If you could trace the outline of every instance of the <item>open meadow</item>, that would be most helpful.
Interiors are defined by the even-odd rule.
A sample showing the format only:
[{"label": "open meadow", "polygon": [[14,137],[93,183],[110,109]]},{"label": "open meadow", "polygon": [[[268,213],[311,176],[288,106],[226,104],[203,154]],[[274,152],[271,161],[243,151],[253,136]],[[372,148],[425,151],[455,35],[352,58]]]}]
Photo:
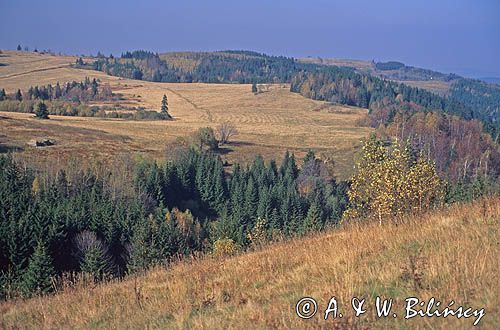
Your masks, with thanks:
[{"label": "open meadow", "polygon": [[[289,86],[285,84],[262,85],[263,92],[254,95],[251,91],[251,85],[245,84],[159,83],[131,80],[109,76],[101,72],[70,68],[76,57],[62,57],[43,54],[4,52],[0,61],[8,65],[0,67],[0,88],[5,88],[8,93],[13,93],[19,88],[24,91],[31,86],[83,80],[87,77],[100,79],[103,84],[109,84],[114,92],[124,95],[122,100],[116,102],[121,108],[142,107],[148,110],[159,110],[162,96],[166,93],[169,103],[169,112],[174,116],[174,121],[135,121],[131,120],[56,116],[47,121],[34,119],[32,114],[11,113],[5,112],[0,113],[0,142],[12,149],[24,150],[25,157],[48,158],[63,160],[71,158],[107,158],[111,155],[126,153],[140,154],[160,159],[169,153],[168,146],[178,138],[186,138],[200,127],[214,127],[228,120],[237,127],[239,133],[230,144],[223,146],[221,156],[230,163],[239,162],[246,163],[253,160],[258,153],[266,159],[281,159],[286,149],[301,158],[310,149],[334,161],[336,175],[345,178],[352,169],[352,159],[361,139],[367,136],[372,129],[358,125],[367,113],[365,109],[334,105],[305,98],[289,91]],[[56,140],[56,146],[37,148],[26,146],[31,139],[49,138]]]}]

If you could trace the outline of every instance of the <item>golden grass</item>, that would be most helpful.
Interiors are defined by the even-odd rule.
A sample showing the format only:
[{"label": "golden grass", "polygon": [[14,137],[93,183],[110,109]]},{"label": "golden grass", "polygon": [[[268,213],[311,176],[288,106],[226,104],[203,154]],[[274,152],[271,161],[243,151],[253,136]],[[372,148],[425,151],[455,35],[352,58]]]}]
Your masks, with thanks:
[{"label": "golden grass", "polygon": [[[324,102],[311,100],[290,92],[288,85],[269,85],[269,91],[255,95],[251,91],[251,85],[233,84],[192,84],[158,83],[131,80],[108,76],[100,72],[74,69],[69,67],[57,68],[51,67],[71,64],[75,58],[25,53],[7,52],[1,61],[11,64],[0,68],[0,88],[4,87],[10,93],[20,88],[24,90],[33,85],[84,79],[86,76],[99,78],[105,83],[109,83],[114,91],[124,95],[124,100],[118,103],[128,106],[139,106],[158,110],[163,94],[167,94],[169,101],[169,110],[175,121],[139,121],[53,116],[47,121],[34,120],[30,114],[0,113],[0,142],[24,147],[27,154],[37,157],[68,158],[78,156],[89,158],[102,157],[120,153],[141,153],[156,158],[164,158],[166,146],[178,137],[186,137],[200,127],[215,127],[223,121],[232,121],[241,133],[223,151],[223,157],[230,163],[239,162],[246,163],[253,160],[257,154],[262,154],[266,159],[281,158],[286,150],[293,152],[300,158],[310,149],[326,154],[335,161],[337,174],[343,178],[348,176],[352,168],[353,155],[361,139],[369,134],[372,129],[357,124],[366,113],[365,109],[330,105]],[[54,138],[58,144],[54,147],[39,149],[27,148],[26,144],[29,140],[43,137]],[[5,70],[17,67],[15,76]],[[46,68],[42,64],[42,59],[46,59]]]},{"label": "golden grass", "polygon": [[[485,308],[486,312],[480,323],[484,329],[494,329],[500,322],[498,273],[500,246],[500,200],[491,198],[464,205],[457,205],[429,214],[411,217],[398,223],[351,223],[321,234],[270,245],[261,250],[223,259],[208,257],[196,260],[179,262],[168,269],[156,269],[134,279],[100,285],[94,288],[78,288],[52,296],[1,303],[0,308],[0,328],[105,328],[252,329],[287,328],[407,328],[470,329],[474,319],[438,318],[416,318],[404,321],[404,298],[414,296],[427,301],[433,296],[445,304],[454,299],[456,304],[476,308]],[[339,301],[344,318],[325,321],[320,314],[309,320],[301,320],[295,314],[295,304],[302,296],[312,296],[318,301],[319,311],[324,310],[332,295]],[[394,299],[394,310],[399,318],[375,319],[373,299],[378,295]],[[355,319],[349,302],[353,296],[367,298],[368,312],[362,317]],[[413,265],[422,278],[416,287],[417,277],[406,274]]]},{"label": "golden grass", "polygon": [[372,62],[363,60],[341,59],[330,58],[308,57],[306,58],[300,58],[299,60],[304,63],[322,64],[327,65],[332,65],[344,67],[352,67],[364,71],[373,71],[373,66]]},{"label": "golden grass", "polygon": [[453,82],[437,81],[412,81],[406,80],[401,82],[408,85],[414,87],[425,89],[433,92],[440,95],[446,95],[448,92],[452,83]]}]

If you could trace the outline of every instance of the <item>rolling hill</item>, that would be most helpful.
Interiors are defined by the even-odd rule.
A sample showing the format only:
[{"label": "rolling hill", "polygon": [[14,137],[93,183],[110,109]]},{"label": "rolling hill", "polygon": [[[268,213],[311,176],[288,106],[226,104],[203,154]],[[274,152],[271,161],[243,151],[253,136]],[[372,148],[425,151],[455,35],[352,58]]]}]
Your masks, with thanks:
[{"label": "rolling hill", "polygon": [[[137,153],[157,159],[163,159],[168,152],[168,146],[179,138],[186,138],[198,128],[207,126],[214,127],[227,120],[235,124],[239,132],[233,143],[223,149],[222,157],[230,163],[252,161],[257,154],[262,154],[266,159],[279,158],[288,149],[300,158],[311,148],[334,159],[339,177],[347,177],[352,169],[352,159],[360,140],[372,130],[357,123],[366,116],[366,109],[329,104],[325,102],[311,100],[290,92],[288,84],[262,84],[262,92],[255,95],[251,92],[251,85],[245,84],[159,83],[119,78],[97,71],[71,67],[77,57],[66,57],[20,52],[4,52],[2,60],[9,65],[0,68],[0,89],[4,88],[9,93],[14,93],[19,87],[24,93],[30,86],[69,81],[80,81],[87,77],[99,79],[102,84],[109,84],[113,92],[123,94],[123,99],[112,104],[99,104],[106,108],[114,108],[118,102],[120,107],[159,110],[162,95],[167,94],[169,101],[169,110],[175,121],[136,121],[126,120],[60,116],[52,116],[52,120],[43,122],[32,119],[32,115],[2,112],[0,119],[0,143],[14,149],[24,149],[25,156],[40,159],[48,159],[53,156],[61,160],[76,157],[105,159],[112,155],[127,153]],[[25,143],[38,138],[54,138],[57,144],[49,148],[30,148]]]},{"label": "rolling hill", "polygon": [[[371,110],[371,96],[379,93],[394,99],[400,93],[400,89],[414,89],[407,93],[404,100],[415,102],[420,105],[422,98],[414,95],[428,91],[435,95],[424,96],[426,111],[439,111],[459,116],[467,120],[478,119],[484,122],[486,130],[496,139],[498,134],[499,120],[498,115],[500,107],[498,100],[500,93],[496,85],[483,83],[478,87],[478,81],[464,78],[454,74],[445,74],[431,70],[407,66],[400,62],[372,62],[349,60],[324,60],[320,58],[295,59],[282,56],[271,56],[250,51],[184,52],[158,54],[146,51],[124,52],[120,58],[108,58],[101,56],[89,63],[78,62],[76,67],[101,71],[116,76],[156,82],[248,83],[290,83],[307,74],[330,74],[335,71],[335,80],[344,80],[340,89],[350,89],[342,93],[357,93],[358,97],[366,98],[366,102],[352,102],[352,96],[348,98],[341,97],[325,100],[345,105],[357,105]],[[386,81],[395,82],[389,91],[381,87]],[[349,80],[347,86],[354,80],[354,86],[345,87],[345,77]],[[315,83],[313,89],[329,88]],[[375,84],[375,90],[371,90],[371,84]],[[369,85],[365,85],[367,80],[371,81]],[[311,95],[312,99],[321,99]]]},{"label": "rolling hill", "polygon": [[[471,204],[455,205],[442,210],[407,218],[397,223],[350,223],[323,233],[265,246],[254,251],[228,258],[204,257],[180,261],[167,268],[151,270],[140,276],[93,286],[80,285],[75,288],[69,288],[52,296],[0,303],[0,328],[132,328],[209,329],[250,328],[254,329],[327,328],[381,329],[398,328],[470,329],[477,317],[461,318],[415,317],[405,321],[405,298],[416,297],[426,302],[433,297],[445,304],[454,299],[455,307],[462,306],[486,310],[479,323],[482,329],[494,329],[499,322],[499,290],[497,278],[499,245],[500,204],[498,199],[483,199]],[[318,312],[311,320],[300,319],[296,314],[295,307],[300,298],[311,296],[318,302]],[[375,318],[374,301],[377,296],[394,299],[393,310],[398,317]],[[324,320],[324,312],[332,295],[337,298],[342,318]],[[350,304],[352,297],[366,298],[367,313],[356,318]]]},{"label": "rolling hill", "polygon": [[[8,101],[19,106],[14,94],[19,88],[24,94],[32,86],[95,79],[117,94],[113,100],[95,100],[89,105],[103,111],[132,112],[142,109],[157,111],[165,94],[173,120],[139,120],[50,115],[50,120],[35,119],[31,113],[0,112],[0,152],[13,151],[15,160],[2,156],[2,193],[5,199],[1,264],[19,266],[16,279],[2,272],[1,282],[20,286],[4,291],[12,300],[0,303],[0,328],[298,328],[382,328],[395,327],[469,328],[474,319],[440,318],[403,320],[404,300],[412,295],[426,301],[432,297],[487,311],[480,324],[491,328],[498,324],[498,226],[500,207],[497,195],[470,203],[449,205],[378,224],[366,220],[340,221],[349,182],[332,181],[332,174],[341,180],[350,177],[360,141],[374,131],[369,120],[380,113],[377,133],[388,135],[377,142],[389,148],[391,136],[412,137],[428,155],[442,156],[438,163],[443,179],[453,171],[458,180],[442,187],[448,201],[472,199],[487,193],[498,194],[498,148],[473,115],[479,113],[495,124],[495,95],[488,99],[492,86],[405,66],[398,62],[378,64],[348,60],[317,63],[244,51],[157,54],[141,51],[124,53],[121,58],[82,58],[36,53],[4,51],[0,60],[0,89],[6,89]],[[230,121],[240,133],[214,154],[201,148],[188,152],[176,162],[167,163],[198,129]],[[79,239],[86,238],[101,246],[104,257],[111,248],[116,262],[108,261],[108,267],[119,267],[111,281],[97,283],[81,277],[89,251]],[[60,272],[49,289],[57,293],[24,300],[16,297],[30,280],[30,269],[45,257]],[[319,314],[307,321],[296,316],[295,305],[304,296],[314,297],[322,310],[333,295],[339,299],[345,317],[326,321]],[[396,318],[377,319],[372,311],[356,319],[348,307],[353,295],[373,301],[377,295],[394,299]],[[461,102],[458,109],[445,97],[397,83],[403,77],[426,85],[435,83],[449,84],[446,94],[463,97],[462,102],[481,105],[481,112],[471,114]],[[165,264],[175,258],[175,262],[120,278],[134,269],[144,246]],[[270,220],[266,244],[249,238]],[[286,225],[309,230],[286,231],[279,217],[293,209],[297,211]],[[216,255],[217,243],[231,240],[233,248],[223,257]],[[280,159],[287,150],[301,160],[298,168],[288,154],[280,165],[262,160]],[[27,143],[39,139],[55,140],[53,147],[33,147]],[[30,237],[51,237],[47,243]],[[70,253],[80,248],[85,258]],[[229,170],[228,165],[237,163],[244,165]],[[74,278],[64,271],[80,271]],[[267,219],[256,219],[260,211]],[[241,241],[230,239],[235,232]],[[324,214],[325,210],[332,216],[326,221]],[[324,223],[327,231],[317,233]],[[312,148],[319,159],[307,152]]]}]

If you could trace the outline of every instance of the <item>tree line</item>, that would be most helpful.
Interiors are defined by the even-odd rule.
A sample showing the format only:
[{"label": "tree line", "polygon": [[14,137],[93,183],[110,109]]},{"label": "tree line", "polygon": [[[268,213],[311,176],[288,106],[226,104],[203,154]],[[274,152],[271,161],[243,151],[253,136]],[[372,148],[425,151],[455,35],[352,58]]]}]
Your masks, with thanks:
[{"label": "tree line", "polygon": [[[117,118],[143,120],[155,120],[170,119],[171,117],[166,111],[168,108],[161,107],[162,111],[147,110],[143,107],[133,108],[110,106],[105,107],[94,105],[88,105],[88,103],[98,101],[102,102],[117,101],[123,97],[119,94],[113,93],[109,84],[103,84],[97,79],[91,79],[87,77],[82,82],[72,81],[62,85],[58,82],[54,85],[50,84],[42,86],[30,86],[29,89],[23,92],[19,88],[15,93],[7,94],[4,89],[0,89],[0,111],[31,113],[35,113],[39,118],[46,118],[50,115],[77,116],[88,117]],[[131,111],[118,111],[120,110],[133,110]]]},{"label": "tree line", "polygon": [[[457,101],[441,97],[428,91],[365,75],[361,75],[352,70],[334,67],[327,70],[319,70],[315,72],[301,72],[292,81],[291,90],[310,98],[369,108],[369,125],[377,128],[380,134],[410,141],[417,148],[425,150],[428,158],[436,161],[439,173],[454,182],[462,181],[470,183],[479,175],[487,182],[496,182],[499,177],[500,156],[498,146],[498,132],[494,125],[486,125],[474,118],[479,116],[480,110],[474,112]],[[485,133],[485,128],[490,134]],[[494,111],[490,114],[494,117]]]},{"label": "tree line", "polygon": [[58,81],[55,85],[50,84],[43,86],[31,86],[24,93],[19,89],[13,94],[9,96],[5,95],[5,91],[3,90],[4,98],[0,100],[14,100],[18,101],[27,100],[64,100],[71,101],[76,103],[90,101],[107,101],[116,99],[116,95],[113,94],[109,85],[107,84],[101,86],[100,81],[95,78],[91,80],[87,76],[84,81],[79,82],[75,81],[69,82],[61,86]]},{"label": "tree line", "polygon": [[478,80],[468,79],[459,79],[452,84],[450,90],[450,98],[467,105],[474,109],[475,117],[483,121],[487,125],[489,130],[497,134],[492,134],[493,138],[498,140],[498,136],[499,132],[498,127],[500,124],[500,86],[493,84],[489,84]]},{"label": "tree line", "polygon": [[85,64],[77,61],[76,65],[104,72],[108,74],[127,78],[160,82],[189,82],[224,83],[236,82],[241,83],[271,83],[288,82],[296,72],[307,68],[312,65],[298,62],[294,59],[280,56],[270,56],[253,52],[232,51],[197,54],[192,54],[190,60],[196,61],[196,66],[191,69],[187,69],[172,65],[155,53],[144,51],[125,52],[120,58],[98,58],[93,63]]}]

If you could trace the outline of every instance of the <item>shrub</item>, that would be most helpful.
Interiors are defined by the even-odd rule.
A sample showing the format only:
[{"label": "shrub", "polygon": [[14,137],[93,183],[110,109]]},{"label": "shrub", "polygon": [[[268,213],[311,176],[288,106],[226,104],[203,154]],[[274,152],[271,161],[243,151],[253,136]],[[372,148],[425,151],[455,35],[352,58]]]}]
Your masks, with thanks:
[{"label": "shrub", "polygon": [[239,248],[238,247],[236,243],[231,239],[230,239],[224,238],[226,239],[219,239],[214,242],[213,247],[213,254],[218,257],[230,256],[235,254],[237,253]]}]

